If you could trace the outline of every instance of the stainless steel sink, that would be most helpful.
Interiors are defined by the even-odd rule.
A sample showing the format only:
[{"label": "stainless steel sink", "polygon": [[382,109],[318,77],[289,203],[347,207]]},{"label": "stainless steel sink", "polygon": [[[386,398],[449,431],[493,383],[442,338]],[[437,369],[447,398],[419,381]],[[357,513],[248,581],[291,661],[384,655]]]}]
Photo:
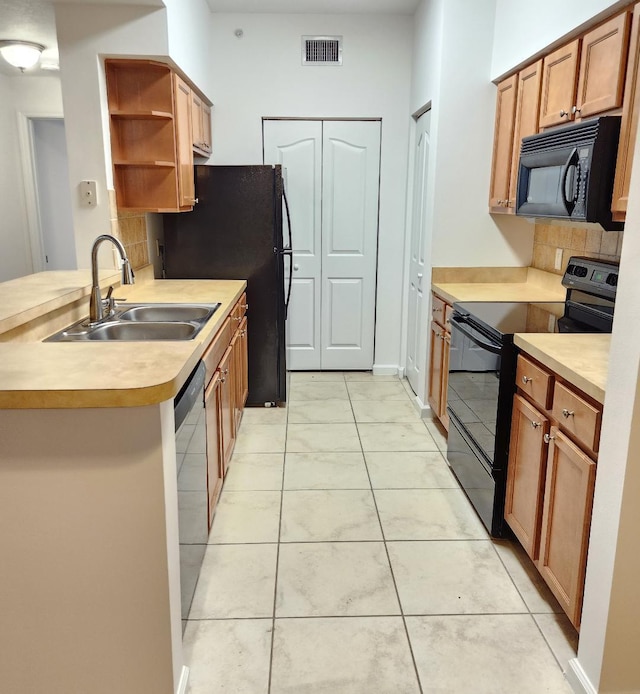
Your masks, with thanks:
[{"label": "stainless steel sink", "polygon": [[146,305],[137,305],[127,309],[118,315],[118,319],[123,321],[154,322],[168,322],[183,321],[206,322],[221,304],[209,305],[164,304],[148,304]]},{"label": "stainless steel sink", "polygon": [[190,340],[194,338],[221,304],[166,304],[132,304],[122,307],[117,307],[113,314],[106,319],[96,324],[89,324],[86,318],[47,338],[44,342],[101,341],[171,341]]},{"label": "stainless steel sink", "polygon": [[130,341],[147,340],[188,340],[193,338],[198,332],[200,328],[190,323],[182,322],[123,322],[121,323],[108,323],[97,326],[87,333],[83,339],[101,341],[110,340]]}]

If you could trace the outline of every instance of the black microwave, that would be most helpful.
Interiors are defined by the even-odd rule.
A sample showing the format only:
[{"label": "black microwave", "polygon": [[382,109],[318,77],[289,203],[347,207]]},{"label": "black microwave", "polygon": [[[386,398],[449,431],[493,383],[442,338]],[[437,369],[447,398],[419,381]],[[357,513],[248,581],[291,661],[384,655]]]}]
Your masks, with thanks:
[{"label": "black microwave", "polygon": [[520,156],[516,202],[516,214],[527,217],[565,219],[575,222],[596,222],[605,230],[622,230],[625,224],[612,221],[611,208],[614,178],[621,119],[617,116],[605,116],[571,124],[523,138]]}]

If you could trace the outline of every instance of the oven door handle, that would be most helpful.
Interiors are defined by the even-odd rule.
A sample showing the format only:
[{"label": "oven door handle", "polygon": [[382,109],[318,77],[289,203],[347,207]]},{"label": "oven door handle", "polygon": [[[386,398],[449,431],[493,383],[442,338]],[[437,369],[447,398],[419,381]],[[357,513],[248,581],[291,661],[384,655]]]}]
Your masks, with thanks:
[{"label": "oven door handle", "polygon": [[487,351],[493,354],[500,355],[501,353],[501,346],[496,343],[486,342],[481,339],[469,329],[463,326],[467,322],[464,317],[455,315],[451,316],[451,322],[461,333],[467,337],[478,346]]}]

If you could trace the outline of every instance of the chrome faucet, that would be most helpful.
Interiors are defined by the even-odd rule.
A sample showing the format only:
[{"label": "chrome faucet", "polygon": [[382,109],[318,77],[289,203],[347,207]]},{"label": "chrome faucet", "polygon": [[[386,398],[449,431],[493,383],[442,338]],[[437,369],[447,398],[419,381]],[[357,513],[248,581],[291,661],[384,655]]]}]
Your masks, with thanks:
[{"label": "chrome faucet", "polygon": [[102,242],[107,240],[113,243],[120,255],[122,262],[122,284],[134,284],[134,278],[130,263],[123,245],[118,239],[111,235],[103,234],[96,238],[93,244],[91,255],[92,287],[90,299],[90,306],[89,323],[94,324],[108,317],[113,312],[114,302],[112,298],[113,286],[109,288],[106,299],[102,300],[99,284],[97,256],[99,247]]}]

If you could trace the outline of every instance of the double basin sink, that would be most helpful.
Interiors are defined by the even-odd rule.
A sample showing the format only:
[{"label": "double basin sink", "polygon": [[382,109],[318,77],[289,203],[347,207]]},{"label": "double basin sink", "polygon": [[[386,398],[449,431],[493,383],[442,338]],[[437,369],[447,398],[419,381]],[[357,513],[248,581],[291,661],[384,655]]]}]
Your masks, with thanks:
[{"label": "double basin sink", "polygon": [[91,325],[84,319],[49,337],[45,341],[65,342],[74,341],[141,341],[154,340],[177,341],[194,339],[221,304],[206,304],[145,303],[147,304],[131,304],[116,307],[113,313],[101,322]]}]

